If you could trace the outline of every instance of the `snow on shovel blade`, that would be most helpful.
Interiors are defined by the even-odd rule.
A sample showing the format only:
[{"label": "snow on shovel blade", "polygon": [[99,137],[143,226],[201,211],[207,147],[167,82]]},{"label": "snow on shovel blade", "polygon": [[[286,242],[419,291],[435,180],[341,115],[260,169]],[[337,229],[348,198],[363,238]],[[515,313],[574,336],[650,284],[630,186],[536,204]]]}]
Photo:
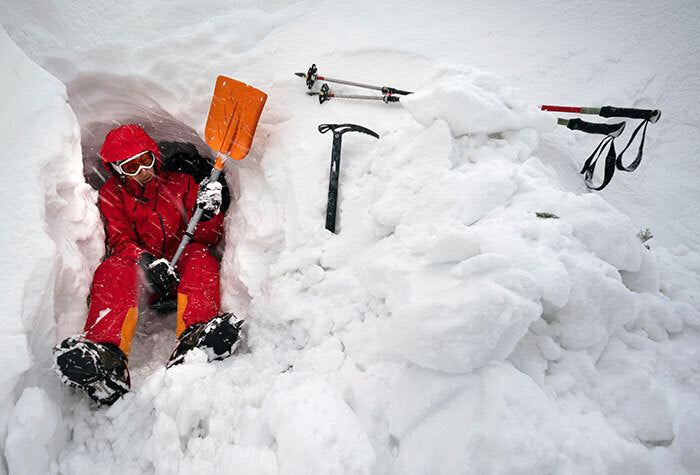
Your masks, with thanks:
[{"label": "snow on shovel blade", "polygon": [[218,76],[205,129],[205,140],[210,147],[220,153],[238,160],[243,159],[249,152],[258,122],[267,98],[267,94],[244,83],[224,76]]}]

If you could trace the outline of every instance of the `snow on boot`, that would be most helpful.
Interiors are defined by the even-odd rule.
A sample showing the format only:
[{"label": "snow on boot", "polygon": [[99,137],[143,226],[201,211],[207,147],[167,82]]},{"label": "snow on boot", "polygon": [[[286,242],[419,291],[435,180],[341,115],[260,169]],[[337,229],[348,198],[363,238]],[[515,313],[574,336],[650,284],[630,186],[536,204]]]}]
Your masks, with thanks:
[{"label": "snow on boot", "polygon": [[95,401],[99,404],[111,405],[130,389],[130,377],[127,365],[127,359],[123,352],[116,346],[108,343],[95,343],[84,339],[79,336],[73,336],[66,339],[53,349],[55,368],[61,378],[63,384],[83,390]]},{"label": "snow on boot", "polygon": [[207,354],[209,361],[225,359],[234,352],[239,342],[240,330],[243,320],[238,320],[231,312],[213,318],[208,322],[195,324],[187,327],[181,335],[177,344],[169,359],[167,366],[168,368],[183,362],[186,354],[194,348],[199,348]]}]

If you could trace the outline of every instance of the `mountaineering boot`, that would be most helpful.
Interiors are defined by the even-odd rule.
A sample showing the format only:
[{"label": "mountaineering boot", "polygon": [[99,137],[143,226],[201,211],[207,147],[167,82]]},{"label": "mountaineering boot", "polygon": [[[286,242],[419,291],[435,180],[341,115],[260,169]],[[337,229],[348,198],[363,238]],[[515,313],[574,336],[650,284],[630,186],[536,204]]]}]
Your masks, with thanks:
[{"label": "mountaineering boot", "polygon": [[234,352],[239,342],[240,330],[243,320],[238,320],[231,312],[212,318],[209,322],[195,324],[186,328],[179,338],[176,346],[167,363],[168,368],[183,362],[186,354],[194,348],[202,349],[207,355],[209,361],[225,359]]},{"label": "mountaineering boot", "polygon": [[84,339],[79,336],[73,336],[66,339],[53,349],[55,368],[61,378],[63,384],[85,391],[93,400],[99,404],[111,405],[130,389],[130,377],[127,365],[127,359],[123,352],[116,346],[108,343],[95,343]]}]

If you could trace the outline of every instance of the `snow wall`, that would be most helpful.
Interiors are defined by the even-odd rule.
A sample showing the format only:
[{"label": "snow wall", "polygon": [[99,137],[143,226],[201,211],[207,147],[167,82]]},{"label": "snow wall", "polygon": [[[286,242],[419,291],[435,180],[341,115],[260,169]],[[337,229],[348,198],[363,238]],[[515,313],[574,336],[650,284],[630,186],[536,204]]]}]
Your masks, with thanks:
[{"label": "snow wall", "polygon": [[[291,97],[292,86],[274,82],[260,85],[271,95],[250,157],[226,170],[240,182],[240,197],[226,219],[228,242],[222,265],[223,305],[247,318],[247,344],[234,358],[208,366],[195,351],[185,365],[166,371],[158,364],[136,374],[133,391],[109,409],[96,410],[86,399],[59,386],[50,369],[50,348],[60,336],[80,330],[90,278],[104,250],[95,192],[83,181],[78,99],[69,108],[65,86],[26,57],[2,31],[1,37],[4,96],[3,139],[3,264],[14,272],[0,281],[8,303],[0,346],[3,381],[0,404],[0,437],[4,466],[11,473],[177,472],[298,473],[436,473],[489,472],[694,472],[700,464],[698,336],[700,309],[693,292],[700,287],[698,255],[684,247],[646,250],[629,220],[595,194],[578,195],[561,188],[555,174],[537,157],[539,136],[552,130],[552,120],[526,105],[494,75],[463,67],[443,66],[400,108],[336,108],[296,120],[293,112],[307,106],[303,97],[284,104],[275,97]],[[380,133],[381,141],[350,133],[344,138],[339,233],[333,236],[322,229],[331,137],[315,133],[315,125],[348,116]],[[134,89],[196,130],[208,93],[186,110],[178,99],[145,86]],[[143,119],[161,115],[143,111]]]}]

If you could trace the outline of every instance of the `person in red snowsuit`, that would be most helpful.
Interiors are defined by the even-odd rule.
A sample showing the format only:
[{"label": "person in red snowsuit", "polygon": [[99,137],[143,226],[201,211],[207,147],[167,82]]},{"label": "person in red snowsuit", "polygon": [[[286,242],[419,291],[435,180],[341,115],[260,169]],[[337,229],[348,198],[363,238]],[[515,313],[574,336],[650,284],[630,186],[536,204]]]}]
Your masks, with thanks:
[{"label": "person in red snowsuit", "polygon": [[[186,352],[196,346],[208,351],[211,360],[229,356],[237,339],[240,325],[232,314],[220,314],[219,263],[210,250],[221,240],[223,233],[223,214],[219,212],[221,201],[221,183],[205,183],[200,187],[190,175],[161,169],[161,156],[157,143],[138,126],[129,123],[109,132],[100,153],[104,166],[113,175],[99,191],[99,206],[105,223],[108,257],[97,267],[92,285],[90,306],[82,336],[69,338],[55,349],[56,364],[64,382],[87,391],[96,401],[112,403],[129,388],[127,362],[138,317],[138,308],[142,290],[146,289],[164,296],[177,296],[177,323],[176,336],[179,340],[167,366],[181,362]],[[201,219],[175,268],[170,263],[184,235],[187,225],[197,205],[205,209]]]}]

